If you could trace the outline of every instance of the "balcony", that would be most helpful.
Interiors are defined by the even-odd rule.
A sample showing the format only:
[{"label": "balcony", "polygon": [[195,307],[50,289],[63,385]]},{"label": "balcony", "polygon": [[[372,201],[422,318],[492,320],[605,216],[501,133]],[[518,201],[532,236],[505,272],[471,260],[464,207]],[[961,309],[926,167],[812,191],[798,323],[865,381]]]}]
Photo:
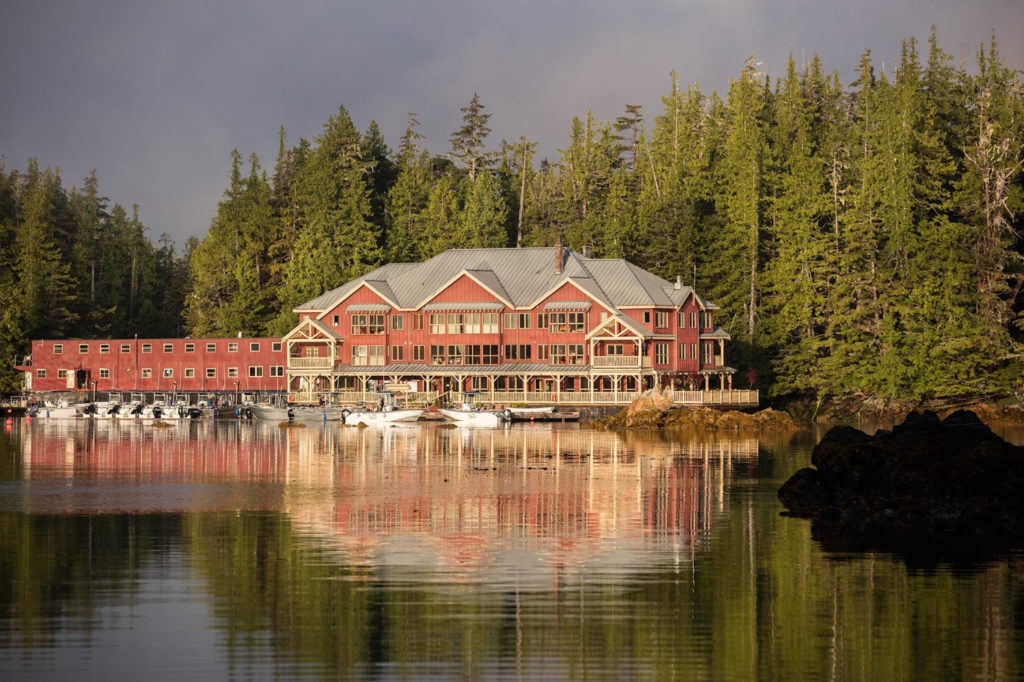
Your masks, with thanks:
[{"label": "balcony", "polygon": [[612,355],[608,356],[594,356],[592,359],[593,367],[610,368],[635,368],[640,367],[641,356]]},{"label": "balcony", "polygon": [[288,369],[331,369],[334,363],[330,357],[288,357]]}]

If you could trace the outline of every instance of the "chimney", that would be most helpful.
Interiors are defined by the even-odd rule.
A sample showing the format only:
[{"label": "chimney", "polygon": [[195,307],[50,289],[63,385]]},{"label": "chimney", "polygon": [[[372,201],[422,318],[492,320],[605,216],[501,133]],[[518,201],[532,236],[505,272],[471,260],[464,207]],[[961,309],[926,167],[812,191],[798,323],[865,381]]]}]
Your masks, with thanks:
[{"label": "chimney", "polygon": [[560,233],[557,237],[555,247],[555,273],[560,275],[563,271],[564,263],[564,255],[561,236]]},{"label": "chimney", "polygon": [[677,276],[673,287],[676,291],[677,290],[681,289],[681,276],[677,274]]},{"label": "chimney", "polygon": [[591,258],[592,250],[592,245],[584,245],[582,248],[582,254],[584,258]]}]

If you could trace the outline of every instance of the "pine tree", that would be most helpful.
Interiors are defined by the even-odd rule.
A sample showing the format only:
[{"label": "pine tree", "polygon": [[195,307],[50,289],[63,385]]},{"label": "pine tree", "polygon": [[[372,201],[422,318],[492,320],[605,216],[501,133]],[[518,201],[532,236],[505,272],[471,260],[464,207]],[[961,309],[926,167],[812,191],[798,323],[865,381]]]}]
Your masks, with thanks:
[{"label": "pine tree", "polygon": [[492,114],[484,113],[484,107],[479,101],[478,95],[474,93],[469,105],[460,109],[463,114],[463,126],[452,134],[450,138],[452,150],[452,156],[463,163],[468,173],[469,182],[474,182],[478,174],[492,165],[495,154],[484,151],[486,140],[492,130],[487,125]]}]

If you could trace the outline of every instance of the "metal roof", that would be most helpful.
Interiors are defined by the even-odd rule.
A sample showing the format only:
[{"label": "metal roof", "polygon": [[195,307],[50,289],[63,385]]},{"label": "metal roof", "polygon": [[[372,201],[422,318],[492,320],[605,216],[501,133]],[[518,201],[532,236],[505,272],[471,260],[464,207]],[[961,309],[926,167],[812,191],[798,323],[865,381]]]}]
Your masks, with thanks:
[{"label": "metal roof", "polygon": [[550,301],[543,306],[545,310],[588,310],[592,307],[592,303],[589,301]]},{"label": "metal roof", "polygon": [[497,302],[488,302],[447,302],[431,303],[427,304],[422,307],[422,311],[495,311],[504,309],[504,304]]},{"label": "metal roof", "polygon": [[347,310],[351,312],[385,312],[391,309],[387,303],[356,303],[348,306]]},{"label": "metal roof", "polygon": [[[530,248],[452,249],[421,263],[394,263],[383,266],[305,303],[294,310],[298,311],[326,313],[364,283],[401,310],[416,310],[424,307],[451,282],[464,275],[472,277],[495,296],[495,302],[502,302],[514,308],[529,308],[562,284],[570,282],[595,301],[615,312],[619,307],[655,307],[676,308],[693,292],[692,288],[672,283],[622,259],[583,258],[580,254],[563,247],[534,247]],[[563,272],[556,272],[556,248],[563,248]],[[715,305],[700,298],[703,308],[714,309]]]}]

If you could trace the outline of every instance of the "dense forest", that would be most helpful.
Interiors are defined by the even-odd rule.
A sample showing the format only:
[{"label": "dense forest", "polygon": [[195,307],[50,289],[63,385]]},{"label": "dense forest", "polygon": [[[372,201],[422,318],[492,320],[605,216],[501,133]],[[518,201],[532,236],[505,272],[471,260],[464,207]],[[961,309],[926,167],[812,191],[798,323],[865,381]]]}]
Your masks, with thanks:
[{"label": "dense forest", "polygon": [[574,249],[589,244],[598,257],[623,257],[669,279],[679,275],[722,308],[716,320],[734,337],[728,360],[772,395],[924,397],[1001,396],[1024,390],[1021,286],[1024,282],[1023,206],[1024,102],[1020,73],[1003,64],[994,39],[978,50],[971,67],[955,63],[932,32],[925,51],[915,39],[907,40],[891,73],[877,67],[866,52],[847,86],[817,58],[772,78],[750,57],[723,97],[671,78],[659,112],[628,104],[614,121],[599,121],[589,112],[571,121],[567,142],[554,159],[536,160],[536,143],[528,139],[491,141],[487,109],[474,94],[441,156],[428,151],[415,113],[393,151],[374,122],[361,133],[343,105],[315,138],[290,145],[282,127],[274,167],[266,170],[257,155],[232,154],[227,188],[207,234],[179,260],[167,239],[154,248],[137,218],[98,196],[94,175],[69,193],[61,189],[59,175],[36,167],[0,176],[0,351],[6,359],[25,351],[30,337],[172,335],[284,334],[296,323],[292,307],[386,262],[424,260],[448,248],[551,245],[559,235]]}]

